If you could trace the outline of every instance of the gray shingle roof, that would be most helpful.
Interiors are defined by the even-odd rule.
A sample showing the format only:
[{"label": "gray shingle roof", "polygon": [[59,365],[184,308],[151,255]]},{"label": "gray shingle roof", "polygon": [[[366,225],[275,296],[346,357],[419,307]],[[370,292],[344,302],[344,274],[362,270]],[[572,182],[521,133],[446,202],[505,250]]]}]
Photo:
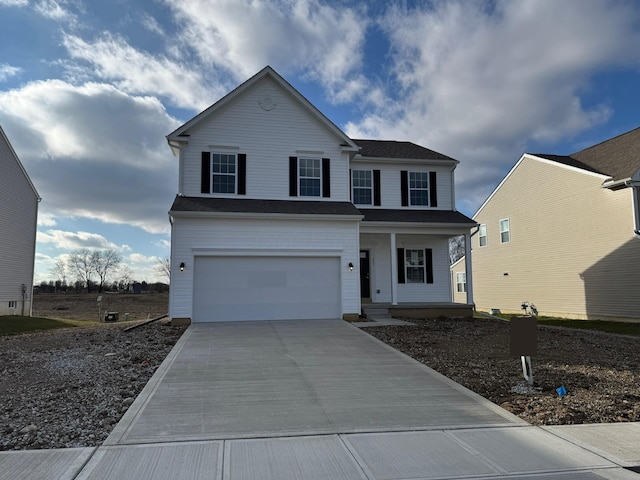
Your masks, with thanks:
[{"label": "gray shingle roof", "polygon": [[459,212],[442,210],[399,210],[377,209],[362,209],[358,209],[364,216],[363,222],[400,222],[423,223],[467,224],[468,226],[476,225],[476,222]]},{"label": "gray shingle roof", "polygon": [[640,169],[640,127],[570,155],[572,157],[612,177],[613,181],[623,180],[629,178]]},{"label": "gray shingle roof", "polygon": [[434,151],[410,142],[379,140],[351,139],[361,148],[360,153],[363,157],[386,158],[410,159],[441,160],[456,160],[443,154]]},{"label": "gray shingle roof", "polygon": [[542,154],[533,154],[536,156],[592,172],[610,176],[614,182],[632,177],[640,168],[640,127],[580,151],[573,153],[569,156]]},{"label": "gray shingle roof", "polygon": [[549,160],[562,164],[573,167],[581,169],[595,173],[606,175],[607,174],[582,162],[570,156],[557,155],[545,154],[532,154],[532,155]]},{"label": "gray shingle roof", "polygon": [[309,215],[361,215],[351,202],[303,201],[271,200],[249,199],[194,197],[176,196],[170,212],[222,212],[245,213],[271,213]]}]

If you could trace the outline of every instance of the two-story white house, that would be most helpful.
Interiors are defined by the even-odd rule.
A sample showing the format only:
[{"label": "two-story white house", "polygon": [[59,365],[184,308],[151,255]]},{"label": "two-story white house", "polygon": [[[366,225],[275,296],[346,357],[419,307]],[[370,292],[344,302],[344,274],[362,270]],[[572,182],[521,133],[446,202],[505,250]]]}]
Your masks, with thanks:
[{"label": "two-story white house", "polygon": [[38,207],[40,197],[7,137],[0,126],[0,315],[31,315]]},{"label": "two-story white house", "polygon": [[[172,229],[170,315],[175,323],[190,322],[277,319],[358,318],[364,301],[413,310],[463,314],[471,312],[472,294],[464,305],[453,304],[449,273],[448,238],[468,234],[475,222],[455,210],[453,173],[459,161],[409,142],[351,139],[269,66],[166,137],[179,163],[178,193],[169,213]],[[467,291],[473,291],[469,275]]]}]

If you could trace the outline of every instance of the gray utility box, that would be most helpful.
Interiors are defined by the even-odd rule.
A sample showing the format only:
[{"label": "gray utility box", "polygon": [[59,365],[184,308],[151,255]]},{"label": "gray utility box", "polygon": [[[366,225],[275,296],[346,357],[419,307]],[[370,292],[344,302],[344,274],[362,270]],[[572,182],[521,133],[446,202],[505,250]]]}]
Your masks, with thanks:
[{"label": "gray utility box", "polygon": [[537,321],[535,317],[523,316],[519,317],[513,317],[510,322],[510,352],[512,357],[535,356],[537,352]]},{"label": "gray utility box", "polygon": [[117,322],[119,318],[119,313],[117,312],[108,312],[105,314],[104,321],[107,322]]}]

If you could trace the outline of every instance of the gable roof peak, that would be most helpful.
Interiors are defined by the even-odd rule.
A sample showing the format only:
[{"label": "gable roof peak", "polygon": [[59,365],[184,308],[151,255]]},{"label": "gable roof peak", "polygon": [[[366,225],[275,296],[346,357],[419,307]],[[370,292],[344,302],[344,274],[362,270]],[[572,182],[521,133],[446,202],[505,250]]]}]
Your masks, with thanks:
[{"label": "gable roof peak", "polygon": [[267,65],[254,75],[239,85],[210,106],[204,110],[165,137],[176,154],[175,150],[188,134],[189,130],[203,121],[241,94],[251,88],[262,79],[268,76],[278,84],[294,99],[304,107],[318,120],[337,136],[342,139],[340,143],[345,145],[350,149],[356,151],[358,147],[341,129],[330,120],[296,89],[276,71],[271,66]]}]

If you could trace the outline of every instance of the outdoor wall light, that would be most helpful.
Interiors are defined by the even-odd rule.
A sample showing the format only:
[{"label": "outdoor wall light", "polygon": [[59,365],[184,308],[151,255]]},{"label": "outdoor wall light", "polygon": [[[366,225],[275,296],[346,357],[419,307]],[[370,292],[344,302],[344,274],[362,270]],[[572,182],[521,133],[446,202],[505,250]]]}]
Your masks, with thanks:
[{"label": "outdoor wall light", "polygon": [[353,263],[350,262],[348,265],[348,266],[351,272],[352,271],[353,271],[354,266]]},{"label": "outdoor wall light", "polygon": [[185,266],[184,262],[181,262],[179,266],[181,272],[183,272],[185,267]]}]

